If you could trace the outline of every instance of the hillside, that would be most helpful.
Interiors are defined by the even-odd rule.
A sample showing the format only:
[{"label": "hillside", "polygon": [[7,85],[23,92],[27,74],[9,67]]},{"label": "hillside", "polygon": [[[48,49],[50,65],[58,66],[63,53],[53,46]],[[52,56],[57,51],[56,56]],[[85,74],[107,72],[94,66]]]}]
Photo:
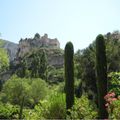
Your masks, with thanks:
[{"label": "hillside", "polygon": [[18,51],[16,57],[16,61],[19,62],[19,60],[23,59],[25,57],[29,56],[31,54],[39,52],[42,52],[42,50],[45,50],[48,58],[48,64],[49,64],[56,67],[62,67],[64,62],[63,59],[63,50],[60,49],[60,45],[59,41],[55,38],[55,39],[48,38],[48,35],[47,34],[43,34],[45,35],[40,37],[40,36],[37,32],[33,38],[29,38],[21,39],[19,42],[18,47]]}]

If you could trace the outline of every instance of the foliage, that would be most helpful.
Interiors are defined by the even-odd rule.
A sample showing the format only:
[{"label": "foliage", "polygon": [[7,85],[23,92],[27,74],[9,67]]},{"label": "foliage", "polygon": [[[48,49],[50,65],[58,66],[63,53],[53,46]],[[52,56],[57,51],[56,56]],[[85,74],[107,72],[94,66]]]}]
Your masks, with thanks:
[{"label": "foliage", "polygon": [[[95,63],[96,55],[95,57],[96,49],[96,45],[94,40],[88,47],[82,50],[78,50],[75,54],[75,65],[76,63],[78,67],[76,67],[77,71],[75,74],[80,80],[81,77],[82,82],[80,87],[82,88],[82,93],[87,92],[88,92],[89,90],[93,92],[92,93],[90,96],[92,95],[91,100],[92,98],[95,102],[97,98],[97,90],[95,74],[95,67],[96,61]],[[113,72],[115,72],[120,71],[120,40],[120,32],[116,31],[118,32],[114,31],[116,32],[108,33],[105,35],[104,35],[106,47],[107,64],[107,69],[108,73]]]},{"label": "foliage", "polygon": [[112,92],[113,91],[114,91],[116,95],[120,95],[120,73],[118,72],[111,72],[110,74],[109,72],[108,79],[108,91]]},{"label": "foliage", "polygon": [[98,97],[98,101],[99,115],[100,119],[104,119],[107,118],[108,115],[105,107],[105,102],[104,97],[107,93],[107,65],[106,56],[105,43],[104,38],[101,34],[97,36],[96,41],[96,69],[97,77],[96,75],[97,79],[97,83]]},{"label": "foliage", "polygon": [[13,104],[18,104],[19,106],[21,102],[23,97],[25,97],[26,101],[26,105],[27,104],[29,96],[30,87],[29,84],[28,84],[26,79],[22,79],[17,77],[18,76],[12,76],[10,80],[6,81],[4,85],[3,84],[3,88],[2,92],[6,94],[5,95],[3,98],[3,101],[9,101]]},{"label": "foliage", "polygon": [[112,33],[108,33],[105,35],[106,39],[106,47],[107,59],[108,67],[107,65],[108,71],[108,72],[112,72],[115,71],[113,72],[120,71],[120,62],[119,64],[120,56],[120,39],[119,35],[120,37],[120,32],[119,31],[115,31]]},{"label": "foliage", "polygon": [[40,37],[39,33],[36,33],[34,37],[36,39],[40,39]]},{"label": "foliage", "polygon": [[51,94],[47,100],[45,100],[39,101],[41,102],[37,105],[35,107],[36,112],[39,114],[40,120],[41,118],[50,119],[64,119],[66,114],[65,105],[65,95],[63,94],[54,92],[52,95]]},{"label": "foliage", "polygon": [[120,99],[113,101],[113,105],[114,107],[112,115],[113,120],[114,119],[120,119]]},{"label": "foliage", "polygon": [[24,109],[23,112],[23,119],[29,120],[34,119],[35,120],[39,119],[39,115],[38,117],[37,112],[36,113],[34,109]]},{"label": "foliage", "polygon": [[12,103],[13,104],[21,105],[21,101],[22,101],[24,97],[24,106],[32,107],[36,104],[37,104],[39,100],[44,98],[46,96],[47,90],[47,86],[45,82],[46,81],[44,81],[40,79],[37,79],[33,78],[35,79],[20,78],[16,76],[12,76],[10,80],[6,81],[4,85],[3,84],[3,88],[1,96],[1,100],[4,102],[8,102],[8,101]]},{"label": "foliage", "polygon": [[87,96],[83,95],[83,96],[80,97],[82,98],[77,98],[75,99],[75,103],[71,110],[69,110],[71,114],[72,115],[68,116],[68,118],[73,119],[96,119],[98,115],[97,112],[97,110],[95,104],[88,100]]},{"label": "foliage", "polygon": [[57,84],[64,81],[64,69],[62,68],[56,68],[52,66],[48,66],[46,71],[47,73],[46,74],[47,78],[47,82],[50,84],[54,84],[53,83]]},{"label": "foliage", "polygon": [[6,51],[2,48],[0,48],[0,72],[3,72],[7,67],[8,69],[9,63],[9,59]]},{"label": "foliage", "polygon": [[9,103],[5,104],[1,102],[0,103],[0,119],[17,119],[18,117],[18,112],[19,110],[17,106],[14,106],[10,104]]},{"label": "foliage", "polygon": [[4,40],[0,39],[0,48],[2,48],[4,46],[5,42]]},{"label": "foliage", "polygon": [[74,58],[75,64],[75,75],[76,79],[81,79],[81,82],[79,86],[78,90],[81,94],[81,91],[84,95],[84,93],[88,93],[88,91],[92,91],[92,94],[89,94],[89,95],[91,98],[92,99],[95,101],[96,101],[96,97],[97,89],[96,85],[95,70],[95,50],[96,52],[95,47],[95,43],[91,44],[87,48],[83,50],[78,50],[75,54]]},{"label": "foliage", "polygon": [[26,77],[39,78],[46,79],[46,75],[45,72],[46,74],[47,64],[47,60],[46,51],[45,53],[44,49],[40,49],[42,50],[35,52],[37,51],[32,51],[32,52],[26,55],[21,59],[19,64],[17,66],[18,68],[16,72],[19,77]]},{"label": "foliage", "polygon": [[106,101],[106,105],[105,105],[107,110],[108,110],[109,115],[109,119],[120,119],[120,114],[119,116],[120,108],[120,96],[117,97],[115,93],[113,92],[109,92],[104,98]]},{"label": "foliage", "polygon": [[33,105],[37,104],[39,101],[39,100],[43,100],[41,99],[45,98],[46,94],[47,96],[47,92],[48,88],[47,90],[47,84],[45,83],[46,82],[40,79],[33,79],[32,81],[30,95],[34,102],[33,101]]},{"label": "foliage", "polygon": [[65,61],[64,59],[65,63],[64,61],[65,65],[64,63],[65,69],[65,86],[66,100],[66,109],[69,109],[73,106],[74,102],[74,66],[73,59],[74,51],[73,44],[70,42],[68,42],[65,47]]}]

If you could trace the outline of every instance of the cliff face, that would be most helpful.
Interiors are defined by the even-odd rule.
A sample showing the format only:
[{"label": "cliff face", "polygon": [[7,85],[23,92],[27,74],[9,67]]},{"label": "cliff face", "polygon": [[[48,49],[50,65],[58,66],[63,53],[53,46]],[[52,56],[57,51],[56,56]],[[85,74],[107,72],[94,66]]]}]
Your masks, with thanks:
[{"label": "cliff face", "polygon": [[37,32],[34,37],[35,38],[31,38],[21,39],[19,42],[18,48],[19,46],[18,51],[18,55],[17,53],[18,57],[22,57],[26,54],[29,53],[30,50],[41,48],[46,47],[44,48],[60,49],[60,45],[59,41],[55,38],[56,39],[52,39],[48,38],[48,36],[46,33],[44,36],[40,37],[40,36]]},{"label": "cliff face", "polygon": [[45,35],[41,37],[40,36],[37,32],[34,37],[35,38],[30,38],[22,39],[19,41],[18,50],[16,60],[17,63],[19,63],[19,60],[23,58],[25,58],[23,57],[33,52],[37,52],[39,50],[40,53],[42,48],[43,49],[46,51],[48,59],[48,64],[53,66],[56,67],[62,67],[64,63],[63,51],[60,49],[60,45],[59,41],[55,38],[55,39],[48,38],[48,35],[47,34],[43,34]]},{"label": "cliff face", "polygon": [[24,58],[24,56],[25,56],[31,52],[36,51],[41,49],[45,49],[46,52],[48,57],[48,63],[53,66],[58,67],[62,67],[64,63],[63,51],[60,49],[60,45],[59,41],[55,38],[55,39],[48,38],[48,35],[46,34],[43,35],[45,36],[40,36],[37,32],[34,37],[35,38],[31,38],[21,39],[19,42],[19,44],[15,44],[15,43],[4,40],[0,40],[2,41],[2,44],[0,44],[0,48],[1,47],[7,50],[9,56],[10,62],[12,62],[16,67],[16,64],[19,64],[20,60]]}]

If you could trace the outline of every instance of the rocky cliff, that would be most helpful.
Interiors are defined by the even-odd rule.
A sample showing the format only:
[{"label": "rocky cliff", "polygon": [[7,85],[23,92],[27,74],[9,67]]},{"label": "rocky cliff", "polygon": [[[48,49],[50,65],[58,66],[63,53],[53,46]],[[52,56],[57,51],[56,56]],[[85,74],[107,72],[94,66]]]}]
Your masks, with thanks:
[{"label": "rocky cliff", "polygon": [[19,64],[19,61],[24,58],[27,54],[29,54],[34,51],[34,52],[39,50],[41,49],[45,49],[46,52],[48,56],[48,63],[53,66],[58,67],[62,67],[64,63],[63,50],[60,49],[60,44],[56,37],[55,39],[54,37],[54,39],[48,38],[48,35],[46,34],[43,35],[45,36],[40,36],[37,32],[33,38],[29,38],[21,39],[19,42],[19,44],[16,44],[12,42],[4,40],[0,40],[2,44],[0,44],[0,48],[1,47],[7,50],[9,56],[10,62],[12,62],[16,67],[16,64]]},{"label": "rocky cliff", "polygon": [[22,39],[19,41],[18,50],[16,58],[16,63],[20,64],[19,63],[19,59],[20,60],[28,55],[33,53],[34,52],[38,52],[36,51],[42,52],[42,48],[43,49],[46,51],[48,59],[48,64],[53,66],[56,67],[62,67],[64,63],[63,50],[60,49],[60,45],[59,41],[55,38],[55,39],[48,38],[48,35],[47,34],[43,34],[45,35],[40,37],[40,36],[37,32],[33,38],[28,38]]},{"label": "rocky cliff", "polygon": [[47,34],[43,34],[45,35],[40,37],[40,36],[37,32],[33,38],[28,38],[22,39],[19,41],[18,50],[18,55],[17,53],[18,57],[24,57],[25,54],[29,53],[29,51],[34,49],[43,48],[44,47],[45,48],[60,49],[60,45],[59,41],[55,38],[55,39],[48,38],[48,35]]}]

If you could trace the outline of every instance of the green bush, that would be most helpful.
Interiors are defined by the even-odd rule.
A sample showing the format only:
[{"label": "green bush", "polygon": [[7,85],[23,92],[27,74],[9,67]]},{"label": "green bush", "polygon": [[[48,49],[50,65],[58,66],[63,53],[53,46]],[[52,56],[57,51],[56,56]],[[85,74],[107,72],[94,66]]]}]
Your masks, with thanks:
[{"label": "green bush", "polygon": [[113,112],[111,117],[113,118],[111,119],[120,119],[120,100],[115,100],[117,101],[113,101],[112,105],[114,106]]},{"label": "green bush", "polygon": [[2,48],[0,48],[0,72],[2,72],[6,70],[9,66],[9,58],[6,50]]},{"label": "green bush", "polygon": [[40,99],[41,101],[44,97],[45,99],[45,97],[47,94],[48,89],[47,86],[46,82],[39,78],[35,79],[33,79],[32,82],[31,87],[30,96],[33,101],[33,105],[37,104],[39,101]]},{"label": "green bush", "polygon": [[25,97],[25,104],[27,104],[29,100],[30,95],[29,94],[30,90],[30,86],[27,81],[27,79],[22,78],[24,79],[19,78],[16,76],[12,76],[10,80],[9,78],[8,82],[7,80],[3,86],[2,93],[3,91],[4,95],[3,98],[5,98],[1,100],[4,102],[6,102],[6,101],[11,103],[14,104],[20,105],[23,97]]},{"label": "green bush", "polygon": [[70,116],[66,116],[69,118],[74,119],[96,119],[98,115],[96,107],[94,103],[90,102],[86,96],[82,96],[81,98],[77,98],[75,99],[75,103],[71,110],[69,110],[71,114]]},{"label": "green bush", "polygon": [[33,79],[27,78],[20,78],[16,76],[12,76],[10,80],[9,78],[8,82],[7,80],[3,86],[2,93],[1,91],[0,97],[1,101],[5,103],[8,102],[12,103],[10,104],[15,104],[20,105],[23,98],[24,96],[24,106],[32,108],[34,107],[34,105],[38,103],[40,99],[42,99],[46,96],[48,88],[47,89],[47,85],[45,81],[39,78],[31,78]]},{"label": "green bush", "polygon": [[31,120],[31,119],[35,120],[39,119],[38,115],[37,114],[34,110],[35,109],[24,109],[23,112],[23,119],[27,120]]},{"label": "green bush", "polygon": [[47,100],[39,101],[41,102],[37,105],[35,107],[36,112],[39,114],[39,118],[42,119],[42,118],[49,119],[64,119],[65,117],[66,112],[65,107],[65,95],[60,93],[53,93]]},{"label": "green bush", "polygon": [[112,91],[115,92],[116,95],[120,95],[120,72],[111,72],[108,76],[108,89],[111,93]]},{"label": "green bush", "polygon": [[0,102],[0,119],[12,119],[10,118],[15,119],[19,118],[18,117],[18,113],[19,109],[17,106],[14,106],[8,103],[6,104],[2,104],[4,103]]},{"label": "green bush", "polygon": [[103,98],[106,100],[106,104],[105,105],[107,110],[109,114],[109,119],[120,119],[120,113],[119,115],[120,111],[120,96],[116,97],[116,94],[114,92],[110,92]]}]

